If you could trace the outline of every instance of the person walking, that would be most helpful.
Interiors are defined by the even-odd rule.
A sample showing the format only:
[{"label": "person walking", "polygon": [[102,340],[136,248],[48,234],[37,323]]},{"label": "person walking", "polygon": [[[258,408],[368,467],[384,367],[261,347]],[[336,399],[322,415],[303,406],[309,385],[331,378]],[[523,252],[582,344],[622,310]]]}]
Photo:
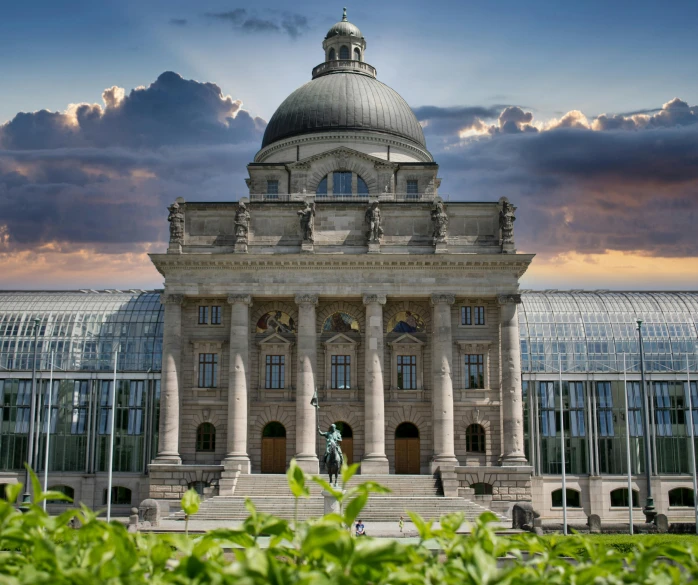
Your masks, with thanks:
[{"label": "person walking", "polygon": [[401,535],[403,532],[404,524],[404,520],[403,516],[400,516],[399,523],[399,528]]}]

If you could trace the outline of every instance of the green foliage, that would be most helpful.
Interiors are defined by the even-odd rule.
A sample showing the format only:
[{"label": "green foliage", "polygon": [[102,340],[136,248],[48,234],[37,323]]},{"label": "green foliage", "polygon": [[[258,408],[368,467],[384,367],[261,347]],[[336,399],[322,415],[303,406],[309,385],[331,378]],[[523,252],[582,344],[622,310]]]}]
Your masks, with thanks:
[{"label": "green foliage", "polygon": [[[247,501],[248,517],[237,529],[217,529],[191,539],[182,534],[129,534],[120,522],[106,523],[87,508],[74,509],[52,518],[37,503],[46,498],[57,499],[55,494],[41,494],[39,484],[34,485],[35,500],[23,515],[15,507],[23,486],[13,486],[6,489],[7,501],[0,502],[0,584],[17,585],[186,584],[209,585],[291,585],[389,585],[455,584],[462,585],[611,585],[634,584],[681,585],[698,581],[698,538],[687,536],[624,537],[615,535],[591,537],[577,535],[540,538],[528,533],[504,538],[494,532],[494,515],[486,513],[470,525],[469,533],[458,533],[463,521],[463,514],[444,515],[436,526],[411,513],[422,542],[414,546],[399,539],[354,538],[349,527],[372,493],[382,488],[368,482],[346,490],[334,490],[343,503],[342,515],[329,515],[311,522],[290,523],[259,511]],[[295,464],[288,483],[297,499],[308,493],[303,472]],[[181,505],[187,515],[198,510],[199,497],[188,492]],[[344,488],[356,470],[347,467],[341,471]],[[77,518],[83,526],[78,530],[68,527],[72,518]],[[438,547],[439,555],[426,547]],[[623,543],[635,545],[618,550]]]}]

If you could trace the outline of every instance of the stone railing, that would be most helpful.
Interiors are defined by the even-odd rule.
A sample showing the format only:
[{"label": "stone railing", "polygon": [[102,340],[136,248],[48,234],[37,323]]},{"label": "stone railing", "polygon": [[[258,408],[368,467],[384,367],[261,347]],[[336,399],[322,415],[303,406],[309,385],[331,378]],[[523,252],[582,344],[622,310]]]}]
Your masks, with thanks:
[{"label": "stone railing", "polygon": [[376,78],[376,69],[372,66],[364,62],[355,60],[335,60],[325,62],[315,67],[312,71],[312,79],[336,71],[350,71],[359,73]]},{"label": "stone railing", "polygon": [[444,200],[448,201],[448,196],[434,193],[384,193],[377,194],[319,194],[303,193],[281,194],[250,194],[248,199],[252,202],[274,202],[297,201],[303,201],[307,198],[311,198],[318,202],[353,202],[368,201],[373,198],[377,198],[381,201],[412,202],[432,202],[439,196]]}]

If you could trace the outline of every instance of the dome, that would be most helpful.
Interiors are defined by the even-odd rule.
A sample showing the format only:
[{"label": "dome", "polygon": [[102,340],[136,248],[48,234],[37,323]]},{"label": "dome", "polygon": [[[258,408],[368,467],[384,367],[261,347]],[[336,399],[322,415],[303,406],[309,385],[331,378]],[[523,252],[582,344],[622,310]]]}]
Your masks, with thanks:
[{"label": "dome", "polygon": [[415,115],[404,99],[395,91],[371,76],[349,72],[335,72],[316,78],[302,86],[285,99],[270,119],[265,131],[262,148],[283,139],[304,134],[342,130],[359,131],[370,131],[394,135],[411,141],[426,149],[423,131]]},{"label": "dome", "polygon": [[362,34],[358,27],[347,21],[346,8],[344,8],[343,18],[342,21],[338,22],[331,27],[325,37],[327,39],[337,36],[353,36],[359,38],[363,38]]}]

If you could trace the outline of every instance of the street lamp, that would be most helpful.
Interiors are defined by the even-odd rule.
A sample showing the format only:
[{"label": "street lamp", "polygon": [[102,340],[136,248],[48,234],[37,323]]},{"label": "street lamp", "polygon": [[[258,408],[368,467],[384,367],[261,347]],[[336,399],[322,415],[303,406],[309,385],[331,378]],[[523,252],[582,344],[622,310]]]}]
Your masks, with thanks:
[{"label": "street lamp", "polygon": [[34,324],[34,350],[33,355],[32,378],[31,398],[30,407],[30,415],[27,454],[27,468],[25,474],[25,491],[23,495],[22,503],[26,508],[31,501],[31,495],[29,489],[29,484],[30,480],[29,471],[32,467],[33,463],[34,445],[34,434],[36,392],[37,349],[38,347],[38,336],[40,320],[38,318],[33,320]]},{"label": "street lamp", "polygon": [[647,495],[646,504],[643,512],[646,518],[646,523],[653,523],[657,515],[652,494],[650,460],[650,429],[649,406],[645,380],[644,357],[642,331],[642,320],[637,320],[637,328],[639,335],[640,365],[641,373],[641,382],[644,417],[644,423],[645,463],[645,469],[647,489]]}]

